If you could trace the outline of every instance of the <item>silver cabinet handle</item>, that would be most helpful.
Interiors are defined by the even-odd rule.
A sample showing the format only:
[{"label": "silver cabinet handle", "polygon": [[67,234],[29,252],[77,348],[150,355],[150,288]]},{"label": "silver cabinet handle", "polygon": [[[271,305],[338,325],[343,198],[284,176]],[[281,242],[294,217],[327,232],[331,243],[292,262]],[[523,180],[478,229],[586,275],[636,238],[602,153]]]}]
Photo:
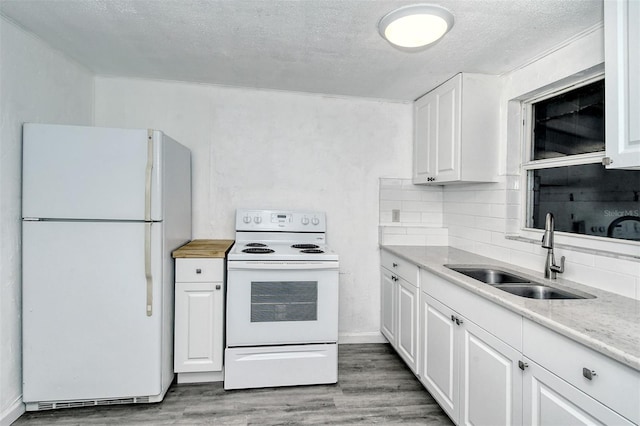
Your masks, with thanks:
[{"label": "silver cabinet handle", "polygon": [[595,376],[596,376],[596,372],[593,370],[587,368],[583,368],[582,373],[585,378],[589,380],[592,380],[594,375]]},{"label": "silver cabinet handle", "polygon": [[199,268],[197,269],[196,270],[196,274],[201,274],[202,270]]},{"label": "silver cabinet handle", "polygon": [[216,290],[220,290],[221,289],[221,285],[219,284],[218,283],[215,287]]},{"label": "silver cabinet handle", "polygon": [[526,367],[527,368],[528,367],[528,363],[524,362],[520,360],[519,362],[518,360],[518,367],[522,370],[524,371]]},{"label": "silver cabinet handle", "polygon": [[394,262],[393,264],[392,262],[392,265],[395,269],[398,265],[398,264]]},{"label": "silver cabinet handle", "polygon": [[451,315],[451,321],[454,322],[455,322],[455,318],[456,319],[454,315]]},{"label": "silver cabinet handle", "polygon": [[393,275],[392,274],[391,279],[394,281],[398,281],[398,277],[397,277]]}]

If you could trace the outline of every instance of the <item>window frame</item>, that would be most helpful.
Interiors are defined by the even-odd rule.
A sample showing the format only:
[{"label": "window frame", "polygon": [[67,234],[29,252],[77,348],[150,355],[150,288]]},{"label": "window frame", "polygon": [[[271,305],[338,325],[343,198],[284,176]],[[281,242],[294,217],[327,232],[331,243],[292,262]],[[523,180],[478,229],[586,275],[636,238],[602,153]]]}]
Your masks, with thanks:
[{"label": "window frame", "polygon": [[[522,149],[520,167],[520,212],[519,223],[520,233],[519,237],[534,241],[540,241],[545,230],[528,227],[529,221],[533,207],[531,203],[533,195],[529,190],[531,182],[530,171],[540,169],[599,163],[603,164],[606,157],[606,150],[591,153],[581,154],[537,160],[532,160],[533,154],[533,104],[606,78],[603,72],[599,72],[567,84],[557,85],[521,100],[521,138],[520,145]],[[555,236],[556,245],[561,248],[565,247],[582,251],[602,253],[606,252],[618,255],[625,255],[640,259],[640,242],[598,236],[556,231]]]}]

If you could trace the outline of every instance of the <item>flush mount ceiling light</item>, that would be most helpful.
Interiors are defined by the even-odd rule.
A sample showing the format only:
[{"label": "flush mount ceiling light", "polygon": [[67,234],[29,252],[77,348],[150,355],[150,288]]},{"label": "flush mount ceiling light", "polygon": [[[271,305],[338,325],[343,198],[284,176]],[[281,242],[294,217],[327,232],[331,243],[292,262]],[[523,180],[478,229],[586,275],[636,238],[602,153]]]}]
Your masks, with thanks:
[{"label": "flush mount ceiling light", "polygon": [[416,4],[402,7],[390,12],[381,19],[378,26],[381,36],[391,43],[395,47],[407,51],[415,51],[420,50],[440,39],[450,30],[453,25],[454,21],[453,15],[447,10],[438,6],[426,4]]}]

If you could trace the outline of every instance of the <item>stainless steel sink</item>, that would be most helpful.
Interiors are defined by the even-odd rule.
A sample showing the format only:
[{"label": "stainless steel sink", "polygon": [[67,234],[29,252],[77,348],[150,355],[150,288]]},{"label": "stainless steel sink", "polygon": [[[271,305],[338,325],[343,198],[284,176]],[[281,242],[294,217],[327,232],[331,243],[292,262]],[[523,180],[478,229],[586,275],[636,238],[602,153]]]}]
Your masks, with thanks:
[{"label": "stainless steel sink", "polygon": [[495,287],[501,290],[518,296],[535,299],[582,299],[593,298],[593,296],[584,296],[564,290],[548,286],[533,284],[527,284],[525,285],[501,285]]},{"label": "stainless steel sink", "polygon": [[489,285],[497,289],[522,297],[534,299],[586,299],[595,298],[595,296],[580,292],[580,294],[574,292],[545,285],[503,270],[498,268],[488,266],[444,265],[448,268]]},{"label": "stainless steel sink", "polygon": [[485,283],[492,285],[507,283],[528,283],[530,280],[502,270],[488,267],[467,267],[448,265],[444,265],[448,268]]}]

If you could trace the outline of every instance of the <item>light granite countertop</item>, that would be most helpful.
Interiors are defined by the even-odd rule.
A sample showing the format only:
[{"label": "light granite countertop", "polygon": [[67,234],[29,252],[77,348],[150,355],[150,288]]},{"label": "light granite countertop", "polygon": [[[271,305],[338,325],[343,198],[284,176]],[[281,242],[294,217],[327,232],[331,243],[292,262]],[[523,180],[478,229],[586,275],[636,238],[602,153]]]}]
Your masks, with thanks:
[{"label": "light granite countertop", "polygon": [[[635,369],[640,371],[640,301],[618,295],[563,279],[559,276],[557,280],[545,279],[542,271],[539,272],[453,248],[441,246],[395,246],[381,245],[382,248],[465,289],[508,309]],[[597,297],[592,299],[564,300],[542,300],[530,299],[510,294],[446,268],[446,264],[492,265],[536,281],[556,287],[587,293]]]}]

